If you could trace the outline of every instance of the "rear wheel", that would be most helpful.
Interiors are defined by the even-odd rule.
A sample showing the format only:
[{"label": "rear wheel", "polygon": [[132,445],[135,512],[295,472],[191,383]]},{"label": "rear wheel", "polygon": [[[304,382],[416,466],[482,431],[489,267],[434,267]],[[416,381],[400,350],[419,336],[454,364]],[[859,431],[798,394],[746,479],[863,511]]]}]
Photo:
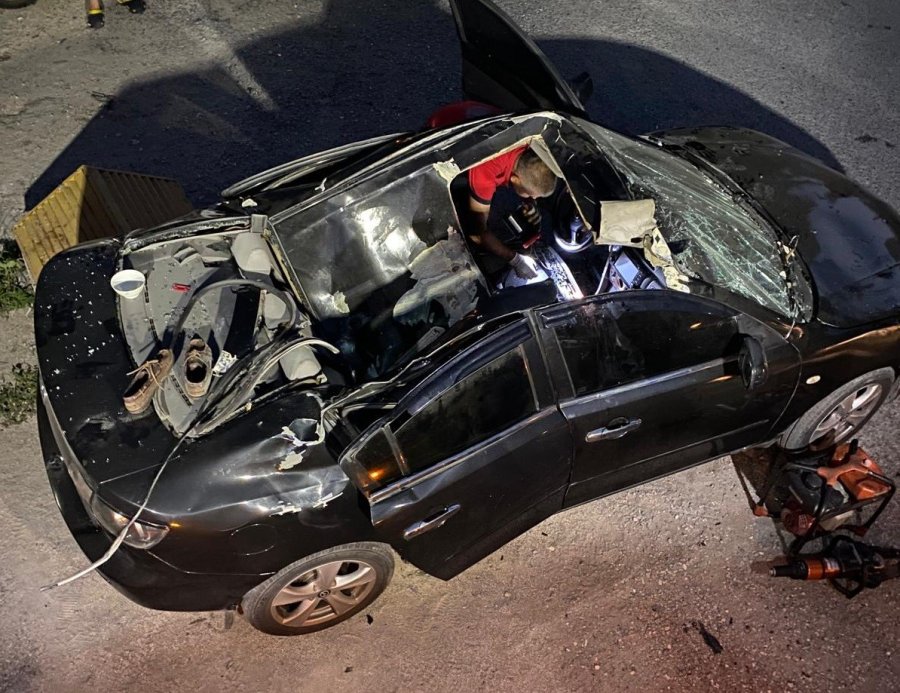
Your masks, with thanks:
[{"label": "rear wheel", "polygon": [[242,601],[242,609],[245,617],[257,630],[276,635],[298,635],[318,631],[335,625],[351,617],[365,608],[379,596],[391,579],[394,564],[392,552],[383,545],[372,543],[355,543],[329,549],[296,561],[249,592]]},{"label": "rear wheel", "polygon": [[815,405],[794,424],[784,435],[781,442],[782,447],[789,450],[796,450],[808,447],[822,447],[847,441],[866,423],[885,400],[893,383],[894,374],[891,368],[882,368],[860,376],[849,382]]}]

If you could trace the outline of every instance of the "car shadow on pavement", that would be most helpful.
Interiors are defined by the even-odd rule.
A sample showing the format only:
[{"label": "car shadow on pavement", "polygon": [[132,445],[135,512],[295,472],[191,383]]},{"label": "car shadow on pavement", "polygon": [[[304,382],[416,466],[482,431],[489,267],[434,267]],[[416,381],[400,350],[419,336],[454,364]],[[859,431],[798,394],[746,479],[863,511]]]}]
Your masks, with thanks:
[{"label": "car shadow on pavement", "polygon": [[[319,22],[293,26],[234,48],[234,59],[198,70],[139,82],[110,97],[98,113],[27,190],[24,203],[29,210],[80,164],[172,177],[180,181],[195,205],[215,203],[218,191],[241,178],[284,161],[339,144],[379,134],[420,128],[433,108],[460,98],[460,56],[451,15],[431,1],[386,0],[361,11],[357,0],[328,0]],[[731,86],[654,51],[614,41],[558,38],[538,42],[566,77],[588,70],[597,86],[588,107],[593,120],[630,134],[688,125],[734,125],[765,131],[838,168],[836,159],[824,145],[795,124]]]}]

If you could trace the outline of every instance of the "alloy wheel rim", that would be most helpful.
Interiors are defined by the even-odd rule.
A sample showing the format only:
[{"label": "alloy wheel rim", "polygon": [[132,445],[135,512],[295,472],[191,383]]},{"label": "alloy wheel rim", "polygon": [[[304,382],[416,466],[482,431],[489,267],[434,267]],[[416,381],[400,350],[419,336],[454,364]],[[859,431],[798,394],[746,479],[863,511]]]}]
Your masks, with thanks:
[{"label": "alloy wheel rim", "polygon": [[819,423],[813,432],[811,439],[813,443],[826,439],[831,444],[836,444],[842,442],[851,436],[875,409],[880,401],[883,385],[876,383],[871,383],[856,390],[841,400]]},{"label": "alloy wheel rim", "polygon": [[355,560],[344,560],[324,563],[306,572],[298,578],[285,585],[272,600],[270,609],[272,617],[281,625],[296,628],[318,625],[337,619],[363,602],[375,587],[377,574],[373,566],[363,561]]}]

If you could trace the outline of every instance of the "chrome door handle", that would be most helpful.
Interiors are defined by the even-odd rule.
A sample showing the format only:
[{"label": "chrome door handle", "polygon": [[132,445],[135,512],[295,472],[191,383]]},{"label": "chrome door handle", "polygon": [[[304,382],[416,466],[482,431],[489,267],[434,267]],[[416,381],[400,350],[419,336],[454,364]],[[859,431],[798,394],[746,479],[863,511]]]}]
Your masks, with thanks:
[{"label": "chrome door handle", "polygon": [[454,515],[462,508],[459,504],[452,504],[435,515],[429,517],[424,520],[414,523],[404,530],[403,537],[408,540],[442,526]]},{"label": "chrome door handle", "polygon": [[585,442],[590,443],[597,442],[603,440],[611,440],[621,438],[640,427],[642,423],[641,418],[631,418],[619,417],[611,421],[607,427],[602,427],[589,432],[585,437]]}]

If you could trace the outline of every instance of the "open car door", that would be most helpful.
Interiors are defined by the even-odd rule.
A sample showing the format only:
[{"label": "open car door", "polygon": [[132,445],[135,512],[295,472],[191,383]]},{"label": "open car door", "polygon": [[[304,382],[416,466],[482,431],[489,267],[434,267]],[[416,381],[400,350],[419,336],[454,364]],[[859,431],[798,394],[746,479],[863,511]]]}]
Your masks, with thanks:
[{"label": "open car door", "polygon": [[586,117],[584,106],[572,86],[564,80],[537,45],[518,28],[508,15],[488,0],[449,0],[461,45],[463,68],[463,90],[468,98],[488,103],[509,111],[537,110],[542,109],[555,110]]}]

